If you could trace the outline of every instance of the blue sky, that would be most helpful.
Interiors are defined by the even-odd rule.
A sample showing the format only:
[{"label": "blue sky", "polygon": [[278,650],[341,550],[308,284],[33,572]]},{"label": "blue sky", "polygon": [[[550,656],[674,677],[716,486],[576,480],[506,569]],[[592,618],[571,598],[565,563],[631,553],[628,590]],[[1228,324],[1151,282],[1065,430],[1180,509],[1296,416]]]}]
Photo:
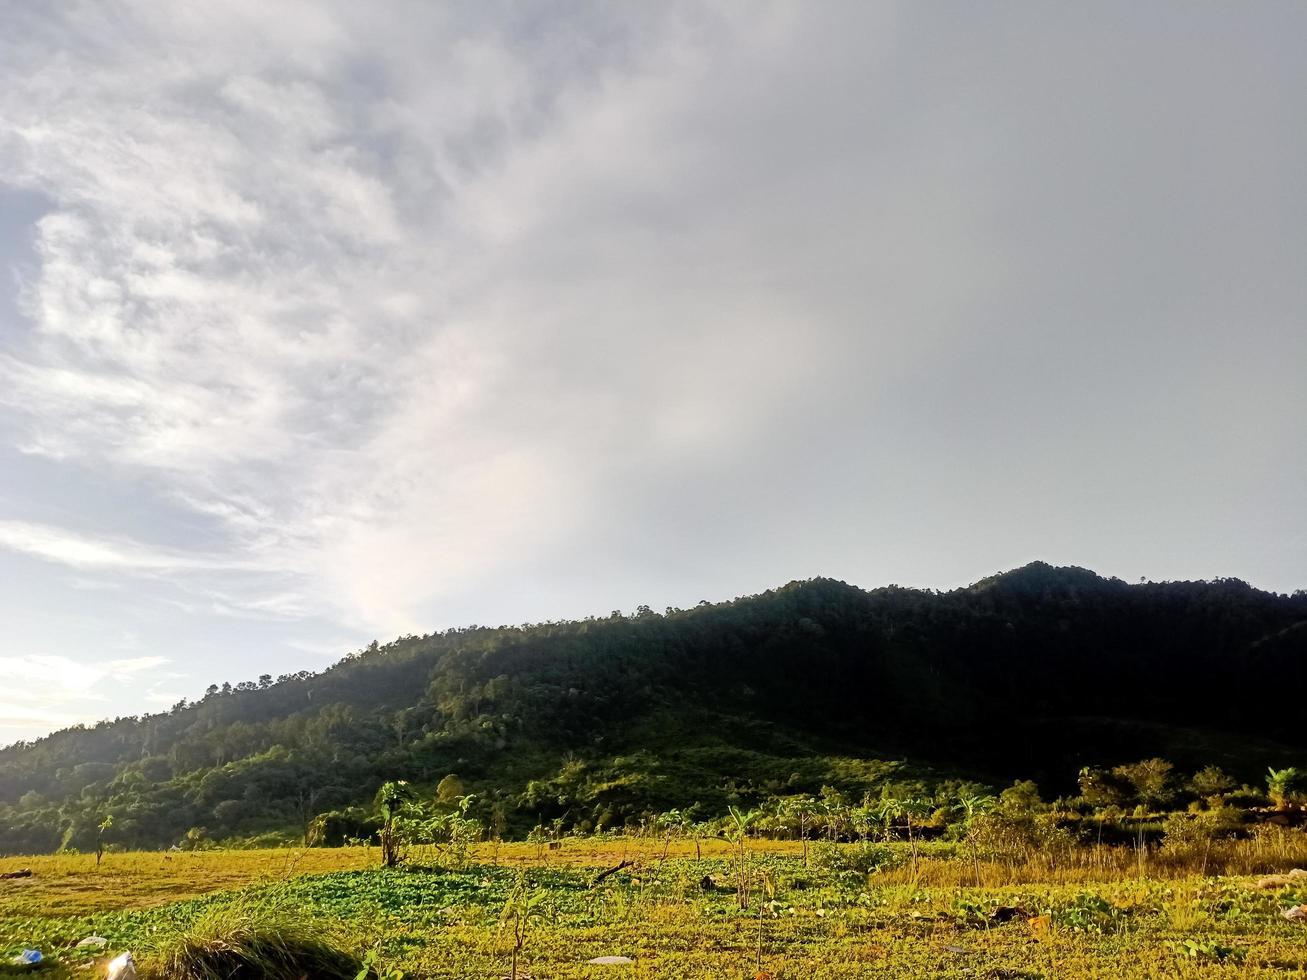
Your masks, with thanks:
[{"label": "blue sky", "polygon": [[74,722],[164,708],[215,683],[322,666],[373,639],[470,623],[524,622],[731,597],[821,573],[864,585],[956,586],[1039,557],[1137,580],[1238,576],[1277,592],[1307,587],[1307,276],[1306,8],[1296,4],[498,3],[122,3],[0,4],[0,596],[1,744]]}]

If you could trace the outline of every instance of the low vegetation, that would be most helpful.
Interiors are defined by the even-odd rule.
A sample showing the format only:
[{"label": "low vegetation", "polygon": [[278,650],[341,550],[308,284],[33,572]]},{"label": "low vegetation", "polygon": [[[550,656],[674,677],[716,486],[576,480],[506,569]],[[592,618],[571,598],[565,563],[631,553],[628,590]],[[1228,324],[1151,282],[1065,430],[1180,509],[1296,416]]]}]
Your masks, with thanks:
[{"label": "low vegetation", "polygon": [[[257,964],[261,976],[374,976],[380,979],[554,977],[786,978],[919,976],[1013,978],[1283,977],[1307,971],[1307,926],[1283,914],[1307,899],[1307,875],[1292,875],[1292,857],[1307,853],[1301,831],[1290,829],[1278,839],[1248,838],[1241,858],[1279,876],[1201,875],[1179,861],[1150,868],[1142,879],[1126,855],[1108,860],[1095,845],[1058,864],[980,858],[980,885],[965,841],[921,841],[915,861],[906,840],[813,844],[805,864],[801,843],[747,835],[742,866],[738,842],[716,837],[696,842],[647,834],[562,839],[541,850],[528,843],[474,845],[461,868],[408,863],[385,869],[378,846],[320,849],[312,873],[299,873],[312,855],[285,851],[199,851],[163,860],[159,854],[111,854],[97,870],[93,855],[23,858],[33,876],[1,883],[0,951],[39,948],[48,955],[47,976],[82,976],[81,966],[130,948],[145,975],[159,978],[237,976]],[[176,882],[225,874],[230,887],[176,901]],[[118,862],[139,885],[134,898],[93,884]],[[107,938],[107,950],[78,951],[76,943],[89,934]],[[64,909],[57,897],[75,883],[84,898]],[[738,880],[743,866],[749,899],[741,905]],[[606,956],[631,962],[591,963]]]}]

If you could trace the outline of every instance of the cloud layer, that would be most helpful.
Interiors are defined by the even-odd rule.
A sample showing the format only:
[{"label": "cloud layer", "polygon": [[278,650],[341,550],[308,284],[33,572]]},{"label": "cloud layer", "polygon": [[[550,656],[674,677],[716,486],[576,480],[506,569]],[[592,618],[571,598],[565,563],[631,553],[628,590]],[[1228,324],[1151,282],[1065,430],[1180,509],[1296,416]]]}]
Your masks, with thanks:
[{"label": "cloud layer", "polygon": [[1307,71],[1295,48],[1307,19],[1297,8],[1100,5],[1089,10],[902,4],[401,4],[384,16],[350,3],[120,4],[11,9],[0,49],[0,253],[13,269],[12,311],[0,324],[0,429],[9,444],[0,491],[0,550],[28,583],[22,657],[104,658],[77,630],[43,631],[50,609],[74,609],[112,635],[197,635],[177,660],[195,692],[214,679],[213,650],[244,676],[303,665],[303,651],[471,621],[522,620],[722,597],[821,572],[873,583],[957,584],[1037,556],[1153,578],[1243,575],[1274,589],[1307,586],[1302,364],[1306,363]]}]

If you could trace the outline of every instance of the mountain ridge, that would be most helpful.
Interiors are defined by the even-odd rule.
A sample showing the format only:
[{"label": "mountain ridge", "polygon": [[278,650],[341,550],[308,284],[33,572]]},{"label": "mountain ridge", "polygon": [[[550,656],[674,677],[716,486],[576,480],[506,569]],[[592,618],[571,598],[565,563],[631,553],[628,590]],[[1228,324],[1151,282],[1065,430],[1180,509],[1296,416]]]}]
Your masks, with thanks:
[{"label": "mountain ridge", "polygon": [[376,787],[389,777],[431,784],[451,773],[500,813],[510,831],[546,818],[609,826],[659,808],[697,804],[705,811],[834,783],[865,792],[888,778],[1069,779],[1080,764],[1113,763],[1168,750],[1187,765],[1218,756],[1254,777],[1265,764],[1296,758],[1302,742],[1291,719],[1265,709],[1269,691],[1292,698],[1307,690],[1307,596],[1263,592],[1239,580],[1132,584],[1076,567],[1034,562],[947,592],[891,586],[868,590],[829,577],[795,581],[763,593],[690,608],[510,627],[468,627],[370,645],[322,671],[210,689],[203,698],[162,713],[67,729],[0,749],[0,851],[85,846],[103,815],[111,815],[120,840],[138,846],[169,842],[195,827],[221,838],[294,831],[322,813],[362,821]]}]

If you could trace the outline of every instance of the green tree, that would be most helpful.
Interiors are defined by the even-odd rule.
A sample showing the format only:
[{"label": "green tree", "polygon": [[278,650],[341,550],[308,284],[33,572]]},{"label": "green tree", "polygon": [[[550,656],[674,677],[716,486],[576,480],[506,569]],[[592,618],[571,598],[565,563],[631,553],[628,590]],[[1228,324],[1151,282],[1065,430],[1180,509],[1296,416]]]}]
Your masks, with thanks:
[{"label": "green tree", "polygon": [[1236,781],[1217,766],[1209,765],[1195,772],[1188,782],[1187,787],[1190,792],[1214,807],[1219,807],[1223,798],[1237,787]]},{"label": "green tree", "polygon": [[1099,768],[1085,767],[1080,770],[1078,777],[1078,784],[1080,792],[1080,799],[1091,808],[1098,810],[1121,806],[1125,800],[1125,793],[1119,782],[1114,778],[1113,774]]},{"label": "green tree", "polygon": [[436,797],[438,803],[445,804],[455,803],[466,795],[463,783],[456,774],[450,773],[440,780],[436,788]]},{"label": "green tree", "polygon": [[1172,776],[1173,768],[1171,762],[1158,758],[1152,758],[1133,763],[1115,767],[1112,771],[1113,775],[1128,784],[1136,801],[1145,806],[1155,808],[1170,802],[1176,795]]},{"label": "green tree", "polygon": [[377,805],[383,823],[379,832],[382,854],[382,864],[386,867],[394,867],[400,860],[400,838],[398,825],[404,806],[412,798],[407,781],[386,781],[377,792]]},{"label": "green tree", "polygon": [[1300,795],[1302,780],[1302,774],[1296,767],[1289,767],[1278,770],[1269,767],[1267,775],[1267,794],[1277,810],[1288,810]]}]

